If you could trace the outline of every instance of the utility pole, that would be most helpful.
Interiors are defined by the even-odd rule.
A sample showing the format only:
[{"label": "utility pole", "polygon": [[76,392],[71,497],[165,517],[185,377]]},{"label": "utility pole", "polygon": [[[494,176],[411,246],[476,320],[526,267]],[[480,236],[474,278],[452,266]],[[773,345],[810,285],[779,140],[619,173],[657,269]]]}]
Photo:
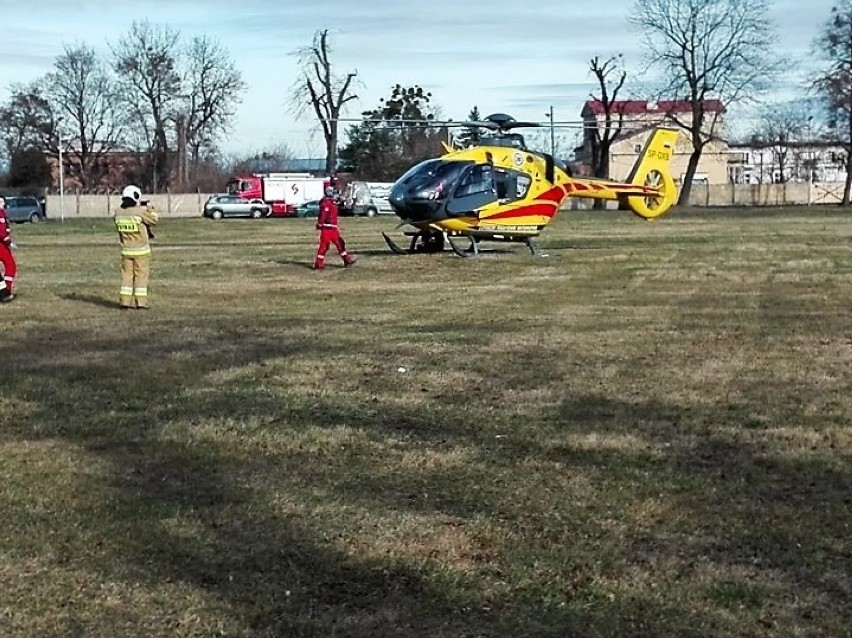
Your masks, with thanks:
[{"label": "utility pole", "polygon": [[807,119],[807,143],[809,148],[808,153],[807,169],[808,171],[808,199],[807,204],[810,206],[813,200],[813,178],[816,167],[816,163],[814,159],[814,148],[812,134],[812,128],[813,116],[809,116]]},{"label": "utility pole", "polygon": [[555,157],[555,141],[554,118],[554,107],[551,105],[549,109],[549,113],[544,115],[549,118],[550,124],[550,153],[552,157]]},{"label": "utility pole", "polygon": [[554,109],[551,104],[549,112],[550,126],[551,148],[551,156],[555,158],[555,134]]},{"label": "utility pole", "polygon": [[64,172],[63,149],[61,130],[57,129],[58,139],[58,162],[59,178],[60,200],[60,210],[61,222],[64,222]]},{"label": "utility pole", "polygon": [[176,124],[177,129],[178,179],[181,189],[185,191],[188,180],[188,165],[186,131],[186,116],[182,114],[178,116]]}]

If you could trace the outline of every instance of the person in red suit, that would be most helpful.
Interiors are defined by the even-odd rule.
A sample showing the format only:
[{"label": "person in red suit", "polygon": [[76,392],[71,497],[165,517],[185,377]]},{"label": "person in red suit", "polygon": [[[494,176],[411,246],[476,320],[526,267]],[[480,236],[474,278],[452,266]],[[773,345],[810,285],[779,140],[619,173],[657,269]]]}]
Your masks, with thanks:
[{"label": "person in red suit", "polygon": [[14,299],[14,284],[17,270],[16,263],[12,249],[12,241],[9,224],[5,209],[5,199],[0,196],[0,264],[2,264],[3,273],[3,277],[0,281],[0,302],[8,302]]},{"label": "person in red suit", "polygon": [[325,256],[331,244],[335,246],[343,261],[344,267],[350,267],[357,259],[346,250],[345,242],[339,232],[339,209],[334,197],[334,189],[328,186],[325,190],[325,195],[320,201],[319,212],[316,227],[320,232],[319,239],[319,244],[313,268],[317,270],[323,269],[325,265]]}]

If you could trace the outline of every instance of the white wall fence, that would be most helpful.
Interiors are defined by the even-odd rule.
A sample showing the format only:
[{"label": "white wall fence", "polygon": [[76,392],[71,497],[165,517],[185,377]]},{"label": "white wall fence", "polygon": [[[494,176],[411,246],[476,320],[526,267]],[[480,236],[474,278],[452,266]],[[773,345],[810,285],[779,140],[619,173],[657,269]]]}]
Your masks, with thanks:
[{"label": "white wall fence", "polygon": [[[741,184],[693,185],[690,198],[690,206],[771,206],[823,204],[837,204],[842,200],[844,183],[815,182],[809,183],[766,184],[758,185]],[[46,204],[48,219],[105,218],[113,216],[121,201],[120,195],[86,195],[70,194],[61,199],[59,195],[48,195]],[[163,217],[200,217],[205,200],[212,194],[190,193],[186,194],[161,194],[147,197]],[[582,208],[579,199],[572,202]],[[584,200],[583,204],[591,204],[591,200]]]},{"label": "white wall fence", "polygon": [[[47,195],[46,200],[47,219],[104,218],[112,217],[120,206],[121,198],[119,194],[101,195],[73,194],[57,195]],[[172,194],[142,195],[154,205],[161,216],[168,217],[200,217],[204,202],[212,195],[201,193],[189,193],[185,194]]]},{"label": "white wall fence", "polygon": [[791,182],[780,184],[694,184],[690,194],[690,204],[694,206],[773,206],[823,204],[839,204],[842,200],[844,182]]}]

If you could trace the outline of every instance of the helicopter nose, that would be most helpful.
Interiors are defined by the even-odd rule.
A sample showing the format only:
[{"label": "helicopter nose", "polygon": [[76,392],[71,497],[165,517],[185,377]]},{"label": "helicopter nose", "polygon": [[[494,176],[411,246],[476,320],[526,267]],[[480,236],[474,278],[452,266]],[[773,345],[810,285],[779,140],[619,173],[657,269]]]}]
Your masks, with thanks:
[{"label": "helicopter nose", "polygon": [[434,197],[429,197],[430,194],[408,190],[402,184],[394,187],[389,195],[389,203],[399,217],[408,222],[415,222],[433,221],[442,216],[441,212],[442,204]]}]

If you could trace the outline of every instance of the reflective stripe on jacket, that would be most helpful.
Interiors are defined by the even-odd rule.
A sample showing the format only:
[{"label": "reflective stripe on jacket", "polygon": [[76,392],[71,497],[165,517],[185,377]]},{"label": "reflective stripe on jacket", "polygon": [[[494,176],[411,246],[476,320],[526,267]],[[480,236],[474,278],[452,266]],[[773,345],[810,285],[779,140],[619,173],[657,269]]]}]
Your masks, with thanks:
[{"label": "reflective stripe on jacket", "polygon": [[317,225],[318,228],[338,228],[338,206],[332,197],[326,196],[320,200],[319,212],[318,216]]},{"label": "reflective stripe on jacket", "polygon": [[158,214],[153,207],[142,209],[136,207],[117,210],[114,222],[118,233],[121,246],[121,254],[125,257],[141,257],[151,255],[151,250],[148,235],[148,227],[156,224],[158,220]]}]

